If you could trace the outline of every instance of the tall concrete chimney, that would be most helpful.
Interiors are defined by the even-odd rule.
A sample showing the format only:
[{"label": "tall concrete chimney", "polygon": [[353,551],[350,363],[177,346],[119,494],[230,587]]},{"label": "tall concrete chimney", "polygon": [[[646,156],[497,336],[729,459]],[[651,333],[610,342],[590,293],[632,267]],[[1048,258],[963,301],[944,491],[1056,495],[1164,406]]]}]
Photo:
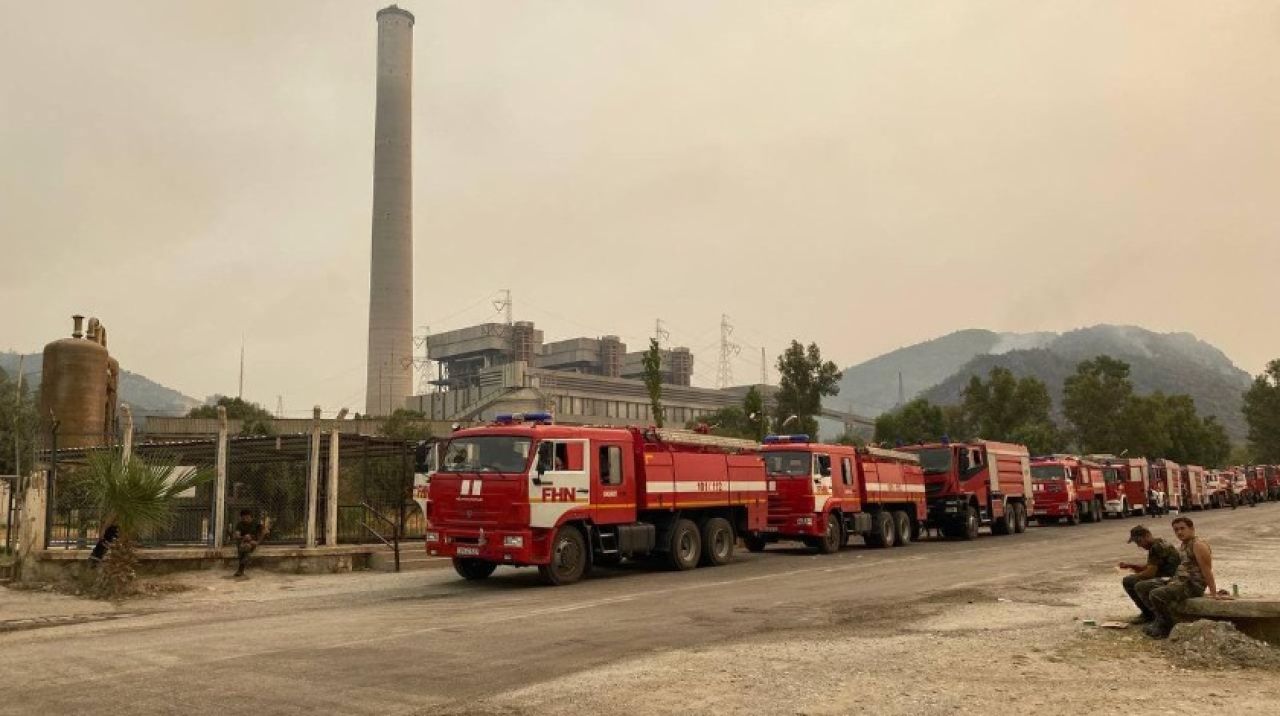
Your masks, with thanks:
[{"label": "tall concrete chimney", "polygon": [[414,15],[393,5],[376,12],[378,28],[371,273],[366,400],[366,414],[383,417],[403,406],[412,388],[412,302],[413,298],[411,129],[412,125],[412,44]]}]

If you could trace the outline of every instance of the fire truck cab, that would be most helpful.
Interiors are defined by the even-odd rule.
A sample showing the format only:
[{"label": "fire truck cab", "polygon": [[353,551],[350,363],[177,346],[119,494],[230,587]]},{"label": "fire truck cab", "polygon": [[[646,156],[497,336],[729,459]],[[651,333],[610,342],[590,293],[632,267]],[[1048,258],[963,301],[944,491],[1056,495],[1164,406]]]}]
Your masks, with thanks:
[{"label": "fire truck cab", "polygon": [[673,570],[726,564],[732,559],[736,537],[756,534],[766,526],[767,497],[763,465],[756,442],[676,430],[553,425],[549,414],[500,415],[494,425],[455,431],[440,447],[438,468],[431,477],[426,549],[430,555],[451,557],[458,574],[469,580],[488,578],[499,565],[536,566],[544,581],[559,585],[578,581],[595,565],[617,564],[624,558],[658,554]]},{"label": "fire truck cab", "polygon": [[924,479],[916,455],[891,450],[813,443],[807,435],[766,436],[763,451],[769,494],[768,526],[763,534],[745,539],[748,550],[761,551],[768,542],[787,539],[799,540],[821,553],[833,553],[844,546],[851,535],[860,535],[868,545],[879,547],[902,546],[918,538],[926,515]]},{"label": "fire truck cab", "polygon": [[1259,467],[1263,472],[1266,480],[1268,499],[1274,501],[1280,501],[1280,466],[1274,465],[1264,465]]},{"label": "fire truck cab", "polygon": [[1102,465],[1106,494],[1105,503],[1106,515],[1120,518],[1146,514],[1148,500],[1150,496],[1149,469],[1147,461],[1143,458],[1118,457],[1107,454],[1098,454],[1088,456]]},{"label": "fire truck cab", "polygon": [[1101,468],[1098,464],[1074,455],[1055,454],[1030,458],[1034,501],[1033,517],[1038,523],[1064,521],[1072,526],[1082,521],[1093,522],[1102,520],[1104,487]]},{"label": "fire truck cab", "polygon": [[944,442],[901,447],[900,450],[918,455],[925,476],[929,526],[938,528],[944,536],[974,540],[981,525],[990,525],[993,534],[1000,535],[1025,532],[1031,510],[1032,488],[1029,454],[1025,446],[982,440],[966,443]]}]

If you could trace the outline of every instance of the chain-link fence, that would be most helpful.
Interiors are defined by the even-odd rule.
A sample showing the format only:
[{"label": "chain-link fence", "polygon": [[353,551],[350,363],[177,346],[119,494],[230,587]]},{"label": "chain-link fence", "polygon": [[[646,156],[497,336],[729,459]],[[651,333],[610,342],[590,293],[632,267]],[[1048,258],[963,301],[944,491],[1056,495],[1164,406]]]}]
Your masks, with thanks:
[{"label": "chain-link fence", "polygon": [[[228,543],[242,510],[267,527],[263,544],[304,545],[307,541],[310,514],[315,515],[313,526],[316,545],[328,542],[326,533],[333,444],[333,433],[321,433],[316,450],[310,434],[228,437],[225,454],[226,470],[222,542]],[[368,543],[394,531],[402,537],[421,537],[424,525],[418,506],[410,498],[413,464],[413,444],[398,440],[360,435],[338,436],[337,543]],[[73,436],[49,434],[37,456],[53,483],[48,516],[48,547],[79,550],[94,546],[101,532],[100,517],[91,497],[91,453],[122,450],[118,440],[108,444],[102,436]],[[140,538],[144,546],[213,546],[216,542],[217,478],[183,492],[173,502],[173,518],[164,528]],[[216,474],[218,459],[218,438],[159,443],[137,442],[131,452],[155,464],[172,466],[177,474],[204,469]],[[314,513],[307,493],[315,461],[316,487]]]}]

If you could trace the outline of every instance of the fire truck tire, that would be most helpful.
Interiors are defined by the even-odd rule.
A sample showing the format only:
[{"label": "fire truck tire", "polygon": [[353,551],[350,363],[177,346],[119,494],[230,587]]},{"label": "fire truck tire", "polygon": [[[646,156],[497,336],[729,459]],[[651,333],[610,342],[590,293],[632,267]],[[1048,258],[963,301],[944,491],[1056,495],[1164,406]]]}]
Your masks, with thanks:
[{"label": "fire truck tire", "polygon": [[1081,516],[1078,508],[1069,513],[1065,520],[1067,525],[1072,526],[1080,525],[1081,520]]},{"label": "fire truck tire", "polygon": [[826,524],[823,536],[814,540],[809,544],[821,554],[831,554],[839,551],[845,542],[844,529],[838,512],[833,511],[827,514],[825,520]]},{"label": "fire truck tire", "polygon": [[585,575],[588,565],[587,545],[581,531],[570,525],[564,525],[557,530],[551,546],[551,560],[549,564],[538,566],[540,576],[545,583],[556,586],[568,585],[578,581]]},{"label": "fire truck tire", "polygon": [[682,571],[692,569],[698,566],[701,555],[701,538],[696,524],[688,519],[679,519],[672,528],[667,556],[667,563],[673,570]]},{"label": "fire truck tire", "polygon": [[910,518],[905,512],[899,511],[893,511],[891,514],[894,522],[895,530],[895,546],[905,546],[912,541],[912,535],[913,531]]},{"label": "fire truck tire", "polygon": [[977,510],[974,506],[969,506],[966,511],[966,515],[965,520],[958,535],[961,539],[970,540],[977,539],[979,533],[980,521]]},{"label": "fire truck tire", "polygon": [[872,529],[863,536],[868,546],[884,548],[894,547],[895,541],[895,527],[893,519],[889,512],[881,511],[873,516]]},{"label": "fire truck tire", "polygon": [[746,547],[749,552],[756,553],[764,552],[768,543],[767,539],[762,535],[746,535],[743,539]]},{"label": "fire truck tire", "polygon": [[494,563],[472,558],[455,558],[451,561],[455,570],[460,576],[469,581],[476,581],[488,578],[495,570],[497,565]]},{"label": "fire truck tire", "polygon": [[1016,506],[1006,502],[1003,516],[997,519],[992,519],[991,526],[991,531],[993,535],[1008,535],[1013,533],[1015,529],[1016,515]]},{"label": "fire truck tire", "polygon": [[1026,510],[1026,505],[1023,503],[1015,503],[1014,524],[1014,532],[1020,534],[1025,532],[1027,528],[1029,520]]},{"label": "fire truck tire", "polygon": [[731,524],[723,518],[714,517],[707,520],[703,527],[701,553],[701,566],[722,566],[732,561],[733,554],[736,541]]}]

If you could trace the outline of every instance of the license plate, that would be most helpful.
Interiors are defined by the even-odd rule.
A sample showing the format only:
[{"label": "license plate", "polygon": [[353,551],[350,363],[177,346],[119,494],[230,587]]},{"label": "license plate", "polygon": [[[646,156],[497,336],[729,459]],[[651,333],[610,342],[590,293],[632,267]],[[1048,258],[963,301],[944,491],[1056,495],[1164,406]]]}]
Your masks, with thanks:
[{"label": "license plate", "polygon": [[459,556],[475,556],[479,555],[479,547],[463,546],[456,547],[456,554]]}]

